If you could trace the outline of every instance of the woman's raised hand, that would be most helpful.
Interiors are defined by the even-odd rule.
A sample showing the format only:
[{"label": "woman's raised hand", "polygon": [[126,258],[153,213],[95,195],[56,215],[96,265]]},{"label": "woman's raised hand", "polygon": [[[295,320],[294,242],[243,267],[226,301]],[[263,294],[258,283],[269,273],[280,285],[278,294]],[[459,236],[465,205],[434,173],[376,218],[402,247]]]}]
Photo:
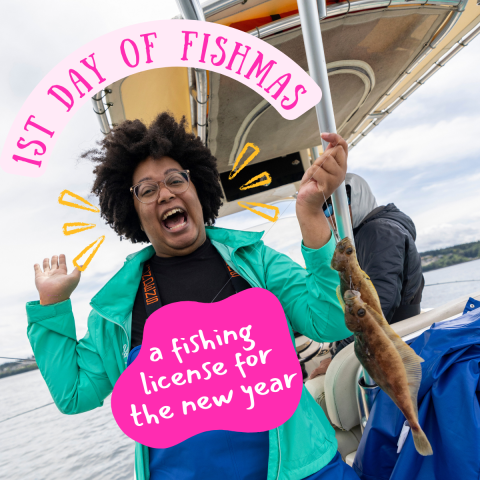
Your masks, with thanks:
[{"label": "woman's raised hand", "polygon": [[327,149],[307,170],[303,176],[297,197],[296,206],[296,211],[303,238],[303,242],[306,247],[313,249],[318,249],[324,246],[331,237],[330,227],[323,212],[322,205],[344,180],[347,168],[348,147],[346,142],[339,134],[323,133],[322,139],[329,142]]},{"label": "woman's raised hand", "polygon": [[64,254],[58,256],[54,255],[50,261],[46,257],[43,262],[43,271],[39,264],[34,264],[35,274],[35,285],[39,293],[41,305],[47,305],[61,302],[69,299],[79,282],[81,273],[76,267],[69,275],[67,272],[66,258]]},{"label": "woman's raised hand", "polygon": [[312,214],[322,213],[322,205],[338,187],[344,181],[347,168],[348,146],[345,140],[339,134],[323,133],[322,138],[329,142],[327,149],[320,157],[313,162],[312,166],[308,168],[303,177],[301,183],[297,198],[297,216],[301,210],[301,213]]}]

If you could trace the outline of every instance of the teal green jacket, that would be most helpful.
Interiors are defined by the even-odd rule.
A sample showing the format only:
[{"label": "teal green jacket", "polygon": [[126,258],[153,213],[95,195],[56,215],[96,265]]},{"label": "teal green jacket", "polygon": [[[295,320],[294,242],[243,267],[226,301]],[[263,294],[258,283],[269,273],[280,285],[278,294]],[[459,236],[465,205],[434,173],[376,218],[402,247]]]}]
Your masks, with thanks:
[{"label": "teal green jacket", "polygon": [[[133,304],[140,282],[144,262],[154,255],[154,247],[150,246],[128,257],[124,265],[115,275],[92,299],[87,334],[78,342],[70,300],[42,307],[38,301],[27,303],[28,326],[27,333],[39,367],[55,402],[60,411],[67,414],[81,413],[103,405],[103,401],[112,391],[117,380],[126,367],[130,343]],[[244,277],[252,286],[267,289],[281,301],[290,328],[320,342],[340,340],[351,335],[345,326],[343,311],[336,295],[336,289],[339,284],[338,274],[329,267],[335,246],[333,238],[322,249],[314,250],[301,246],[306,265],[304,269],[289,258],[264,245],[261,239],[262,233],[230,230],[207,226],[207,235],[228,265]],[[294,414],[286,423],[269,432],[268,480],[300,480],[318,471],[331,461],[337,450],[337,444],[333,430],[322,410],[304,387],[299,405]],[[135,453],[136,480],[149,480],[148,448],[137,443]]]}]

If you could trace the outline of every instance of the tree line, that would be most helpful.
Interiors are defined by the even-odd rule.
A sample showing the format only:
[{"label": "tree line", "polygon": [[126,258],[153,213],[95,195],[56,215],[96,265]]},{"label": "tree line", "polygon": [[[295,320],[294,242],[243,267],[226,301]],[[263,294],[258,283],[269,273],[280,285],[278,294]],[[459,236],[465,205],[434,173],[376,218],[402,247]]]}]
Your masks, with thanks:
[{"label": "tree line", "polygon": [[429,260],[428,257],[433,257],[433,261],[422,267],[423,272],[424,272],[466,262],[480,258],[480,241],[476,241],[436,250],[425,251],[420,254],[422,258],[423,262]]}]

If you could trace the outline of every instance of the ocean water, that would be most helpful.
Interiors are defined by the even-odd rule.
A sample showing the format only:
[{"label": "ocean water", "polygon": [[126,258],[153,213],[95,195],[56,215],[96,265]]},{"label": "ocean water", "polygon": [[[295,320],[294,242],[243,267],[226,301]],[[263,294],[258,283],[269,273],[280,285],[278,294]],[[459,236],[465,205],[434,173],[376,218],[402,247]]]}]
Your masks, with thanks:
[{"label": "ocean water", "polygon": [[[109,397],[102,407],[86,413],[71,416],[60,413],[54,404],[0,423],[0,479],[9,480],[54,480],[58,479],[81,480],[133,480],[134,462],[134,442],[120,431],[111,413]],[[53,401],[39,370],[0,379],[0,420],[46,404]]]},{"label": "ocean water", "polygon": [[[54,404],[0,423],[0,479],[15,480],[54,480],[59,479],[80,480],[98,479],[105,480],[133,480],[134,460],[134,442],[124,435],[117,426],[112,416],[109,397],[103,407],[79,415],[69,416],[60,413]],[[52,401],[47,387],[39,371],[35,371],[0,379],[0,422],[4,419],[46,404]],[[454,283],[425,287],[422,303],[422,308],[434,308],[455,298],[480,291],[480,260],[425,273],[426,284],[432,284],[476,279],[476,282]]]},{"label": "ocean water", "polygon": [[[480,260],[473,261],[424,273],[425,285],[431,285],[425,287],[423,292],[421,306],[423,308],[435,308],[456,298],[467,295],[470,295],[480,291]],[[457,282],[455,283],[444,283],[446,282]],[[439,285],[433,285],[431,284],[441,284]]]}]

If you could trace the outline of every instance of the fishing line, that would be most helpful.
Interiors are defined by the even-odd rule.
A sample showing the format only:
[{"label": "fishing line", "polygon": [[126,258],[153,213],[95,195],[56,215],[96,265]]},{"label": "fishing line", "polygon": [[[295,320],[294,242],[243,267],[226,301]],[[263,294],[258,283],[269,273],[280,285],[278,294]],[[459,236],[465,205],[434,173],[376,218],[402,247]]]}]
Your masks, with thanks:
[{"label": "fishing line", "polygon": [[[330,214],[330,217],[326,217],[327,221],[328,222],[335,239],[336,245],[340,241],[340,237],[338,233],[338,229],[337,229],[336,225],[334,225],[332,216]],[[325,197],[324,191],[322,189],[322,195],[323,193],[325,203],[327,203],[327,201]]]},{"label": "fishing line", "polygon": [[437,283],[433,284],[428,284],[424,286],[432,286],[448,284],[456,283],[473,282],[480,282],[480,279],[471,279],[473,280],[468,280],[454,281]]},{"label": "fishing line", "polygon": [[[291,200],[275,222],[273,222],[273,225],[266,231],[262,237],[262,242],[266,236],[280,220],[293,201],[296,199],[292,199],[294,200]],[[213,303],[214,301],[230,281],[232,278],[231,276],[230,278],[221,289],[210,303]],[[257,252],[259,251],[257,247],[254,247]]]},{"label": "fishing line", "polygon": [[279,221],[282,217],[283,215],[289,207],[296,199],[292,199],[287,206],[280,215],[278,219],[274,222],[273,221],[273,225],[267,230],[262,237],[262,240],[265,240],[264,239],[267,235]]},{"label": "fishing line", "polygon": [[228,281],[225,284],[220,290],[210,303],[213,303],[214,301],[225,287],[230,281],[232,278],[231,276]]},{"label": "fishing line", "polygon": [[1,420],[0,419],[0,423],[2,423],[6,421],[23,415],[31,412],[45,407],[53,404],[55,402],[51,402],[49,403],[44,405],[27,411],[23,412],[8,418]]}]

